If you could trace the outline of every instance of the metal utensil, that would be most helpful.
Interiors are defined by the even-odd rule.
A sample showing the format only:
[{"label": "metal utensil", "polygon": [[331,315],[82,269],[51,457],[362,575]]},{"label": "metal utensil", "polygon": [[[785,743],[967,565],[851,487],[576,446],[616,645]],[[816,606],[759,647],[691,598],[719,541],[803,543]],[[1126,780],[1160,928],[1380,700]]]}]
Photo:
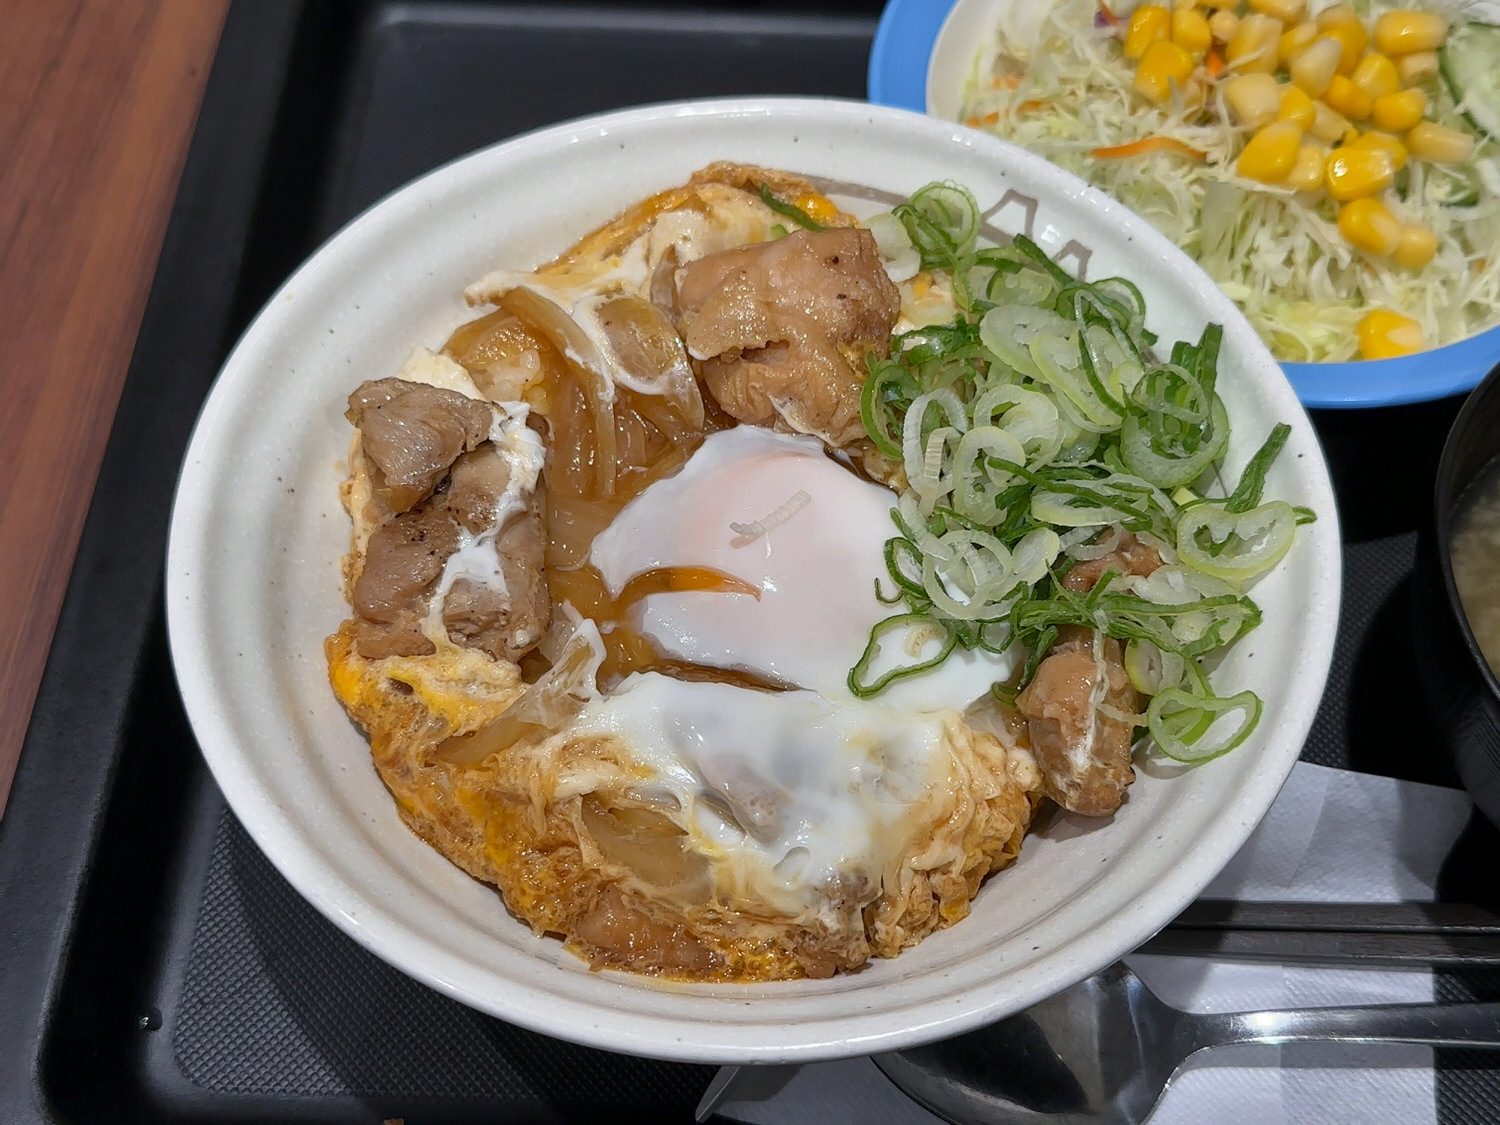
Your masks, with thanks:
[{"label": "metal utensil", "polygon": [[955,1122],[1069,1125],[1135,1125],[1147,1119],[1184,1061],[1199,1051],[1226,1044],[1314,1041],[1391,1042],[1468,1047],[1500,1047],[1500,1004],[1414,1005],[1329,1008],[1219,1014],[1188,1014],[1161,1001],[1126,965],[1120,963],[1022,1013],[958,1038],[874,1058],[894,1084],[928,1109]]},{"label": "metal utensil", "polygon": [[1199,900],[1140,948],[1140,952],[1164,955],[1209,957],[1218,960],[1288,962],[1298,964],[1337,964],[1371,968],[1492,967],[1500,964],[1500,914],[1491,908],[1465,904],[1405,902],[1385,903],[1256,902],[1226,900]]}]

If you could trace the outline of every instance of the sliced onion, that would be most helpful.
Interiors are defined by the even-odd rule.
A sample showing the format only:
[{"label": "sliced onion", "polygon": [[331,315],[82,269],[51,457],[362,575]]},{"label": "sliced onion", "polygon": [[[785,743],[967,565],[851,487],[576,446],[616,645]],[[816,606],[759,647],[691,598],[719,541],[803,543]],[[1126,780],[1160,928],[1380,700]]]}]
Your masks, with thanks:
[{"label": "sliced onion", "polygon": [[1069,533],[1073,536],[1081,536],[1074,545],[1069,545],[1066,549],[1068,556],[1083,561],[1093,561],[1114,553],[1118,548],[1124,534],[1123,527],[1116,525],[1108,530],[1103,537],[1093,542],[1088,542],[1097,533],[1091,528],[1081,528]]},{"label": "sliced onion", "polygon": [[915,276],[921,270],[921,257],[902,222],[888,211],[872,217],[866,224],[877,245],[884,263],[886,272],[891,281],[898,284]]},{"label": "sliced onion", "polygon": [[534,734],[549,735],[566,727],[590,700],[597,697],[597,672],[605,657],[605,647],[596,625],[591,619],[580,619],[572,634],[563,645],[553,666],[534,683],[527,686],[512,704],[495,720],[471,734],[447,739],[434,751],[436,757],[453,765],[473,765],[507,749],[522,739]]},{"label": "sliced onion", "polygon": [[1166,689],[1178,686],[1182,682],[1186,669],[1186,660],[1176,652],[1164,651],[1147,640],[1131,640],[1126,644],[1123,663],[1128,678],[1137,691],[1147,695],[1155,695]]},{"label": "sliced onion", "polygon": [[528,288],[520,287],[511,290],[500,299],[500,305],[517,316],[529,328],[547,338],[562,356],[577,378],[586,400],[593,432],[594,450],[594,486],[599,498],[613,496],[618,464],[613,407],[614,397],[614,382],[603,372],[597,356],[597,350],[584,332],[559,305]]},{"label": "sliced onion", "polygon": [[700,430],[704,423],[704,408],[697,382],[679,335],[664,313],[654,304],[639,297],[613,296],[582,303],[576,315],[597,320],[598,330],[609,350],[599,349],[607,365],[606,374],[616,382],[640,394],[666,398],[689,428]]}]

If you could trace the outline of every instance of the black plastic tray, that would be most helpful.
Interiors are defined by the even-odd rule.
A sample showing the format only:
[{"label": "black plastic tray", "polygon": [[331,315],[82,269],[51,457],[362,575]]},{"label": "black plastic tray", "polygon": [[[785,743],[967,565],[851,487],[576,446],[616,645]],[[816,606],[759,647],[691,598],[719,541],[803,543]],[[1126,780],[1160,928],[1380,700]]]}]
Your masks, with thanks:
[{"label": "black plastic tray", "polygon": [[[0,1121],[431,1122],[686,1120],[711,1071],[576,1048],[473,1013],[385,967],[316,915],[272,870],[229,815],[202,764],[177,698],[163,632],[159,585],[171,492],[192,421],[227,348],[276,283],[342,222],[393,188],[454,156],[538,125],[620,105],[699,95],[802,93],[860,96],[879,0],[720,4],[546,4],[294,3],[239,1],[231,9],[7,813],[0,821]],[[1334,675],[1305,759],[1416,780],[1456,784],[1442,747],[1426,737],[1411,646],[1410,566],[1439,445],[1456,402],[1317,418],[1339,485],[1347,543],[1344,617]],[[1439,1112],[1444,1123],[1495,1120],[1499,1082],[1488,1058],[1440,1059]],[[1476,821],[1453,857],[1444,884],[1454,898],[1493,898],[1482,857],[1498,855],[1494,830]],[[1471,995],[1485,982],[1444,978],[1444,996]],[[1391,700],[1412,700],[1408,722],[1391,723]]]}]

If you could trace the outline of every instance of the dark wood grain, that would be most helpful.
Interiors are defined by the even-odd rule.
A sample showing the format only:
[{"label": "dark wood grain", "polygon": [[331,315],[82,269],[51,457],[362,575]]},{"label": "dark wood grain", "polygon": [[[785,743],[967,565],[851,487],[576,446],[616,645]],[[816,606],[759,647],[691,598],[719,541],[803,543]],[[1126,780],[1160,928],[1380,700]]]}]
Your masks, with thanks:
[{"label": "dark wood grain", "polygon": [[191,130],[223,19],[226,0],[0,0],[0,261],[0,810],[4,805],[138,327]]}]

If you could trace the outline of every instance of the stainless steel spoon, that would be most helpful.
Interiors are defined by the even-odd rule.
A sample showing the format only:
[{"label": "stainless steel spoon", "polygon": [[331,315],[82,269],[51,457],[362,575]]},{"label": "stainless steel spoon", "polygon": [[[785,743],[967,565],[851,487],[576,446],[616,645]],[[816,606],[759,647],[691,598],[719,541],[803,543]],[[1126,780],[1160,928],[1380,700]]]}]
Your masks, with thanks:
[{"label": "stainless steel spoon", "polygon": [[1126,965],[1120,963],[1023,1013],[957,1038],[874,1058],[894,1084],[928,1109],[954,1122],[1068,1125],[1136,1125],[1147,1120],[1184,1060],[1203,1049],[1237,1043],[1277,1044],[1304,1041],[1390,1042],[1465,1047],[1500,1047],[1500,1004],[1371,1006],[1215,1014],[1186,1013],[1161,1001]]}]

